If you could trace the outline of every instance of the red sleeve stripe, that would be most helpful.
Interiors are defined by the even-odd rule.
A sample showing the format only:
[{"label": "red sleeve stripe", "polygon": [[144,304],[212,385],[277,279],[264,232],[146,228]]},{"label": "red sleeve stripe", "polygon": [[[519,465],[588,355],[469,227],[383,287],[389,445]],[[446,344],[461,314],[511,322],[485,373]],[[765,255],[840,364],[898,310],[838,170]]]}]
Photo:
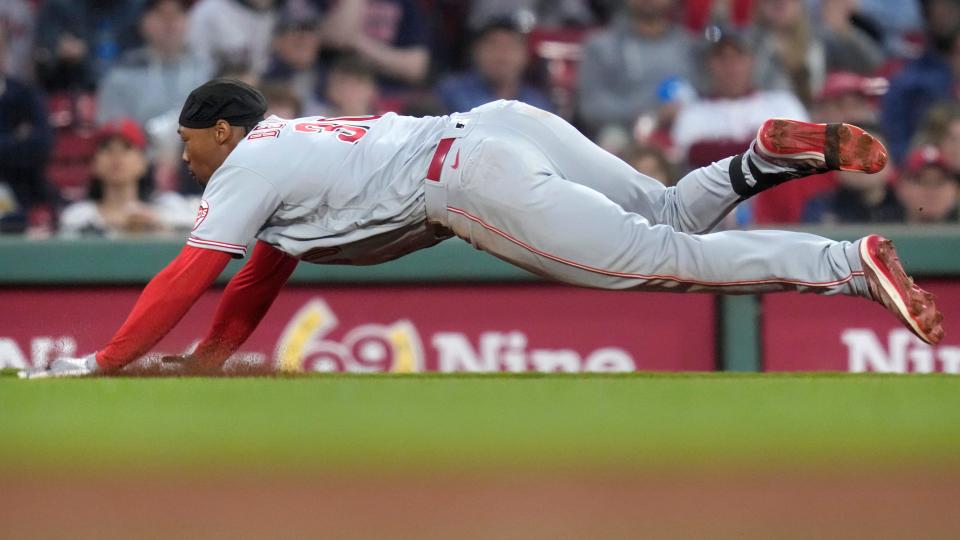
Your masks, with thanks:
[{"label": "red sleeve stripe", "polygon": [[248,248],[244,245],[201,239],[190,235],[186,243],[195,247],[206,248],[210,248],[245,255]]}]

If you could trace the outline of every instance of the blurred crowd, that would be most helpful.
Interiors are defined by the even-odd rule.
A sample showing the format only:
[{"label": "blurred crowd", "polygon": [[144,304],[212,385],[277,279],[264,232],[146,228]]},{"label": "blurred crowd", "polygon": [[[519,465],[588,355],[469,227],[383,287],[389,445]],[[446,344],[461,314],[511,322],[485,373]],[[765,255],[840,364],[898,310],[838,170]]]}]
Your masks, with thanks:
[{"label": "blurred crowd", "polygon": [[671,185],[688,171],[745,149],[766,117],[857,123],[884,138],[891,153],[892,165],[877,175],[830,173],[780,186],[740,206],[724,227],[746,227],[777,223],[957,222],[960,187],[960,0],[38,0],[0,0],[0,233],[115,236],[191,229],[200,191],[183,168],[176,129],[179,109],[190,90],[216,75],[237,78],[258,86],[268,99],[271,113],[284,117],[365,115],[390,111],[419,116],[464,111],[494,99],[518,99],[559,114],[640,171]]}]

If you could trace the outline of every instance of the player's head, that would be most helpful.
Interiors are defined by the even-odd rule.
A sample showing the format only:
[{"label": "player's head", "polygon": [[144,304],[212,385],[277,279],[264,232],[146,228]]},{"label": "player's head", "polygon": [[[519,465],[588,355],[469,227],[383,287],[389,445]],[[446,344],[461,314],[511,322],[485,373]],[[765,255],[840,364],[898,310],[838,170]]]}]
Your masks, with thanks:
[{"label": "player's head", "polygon": [[193,90],[187,99],[180,114],[178,131],[184,143],[183,160],[198,183],[205,185],[231,152],[254,126],[262,120],[267,108],[265,97],[255,88],[241,81],[226,79],[214,79]]}]

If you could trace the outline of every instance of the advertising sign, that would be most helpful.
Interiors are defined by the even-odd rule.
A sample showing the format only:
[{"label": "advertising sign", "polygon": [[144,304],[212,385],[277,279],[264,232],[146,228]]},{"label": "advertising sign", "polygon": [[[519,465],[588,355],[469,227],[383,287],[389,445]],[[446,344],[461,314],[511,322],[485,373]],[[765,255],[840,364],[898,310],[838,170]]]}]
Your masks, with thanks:
[{"label": "advertising sign", "polygon": [[939,372],[960,373],[960,327],[956,318],[951,318],[951,307],[960,306],[960,283],[943,280],[924,280],[922,285],[936,295],[938,305],[945,314],[946,339],[937,346],[927,345],[902,326],[899,321],[878,304],[851,297],[823,297],[790,293],[765,296],[763,300],[763,358],[765,371],[822,371],[916,373]]},{"label": "advertising sign", "polygon": [[[288,287],[283,291],[266,317],[233,361],[262,363],[283,371],[414,372],[527,372],[610,372],[644,370],[712,371],[715,367],[714,302],[712,296],[657,293],[610,292],[553,285],[517,285],[348,287]],[[19,368],[44,365],[58,355],[86,354],[107,343],[134,304],[140,289],[124,288],[45,288],[0,290],[0,367]],[[170,334],[154,348],[153,354],[189,352],[207,332],[220,291],[208,291]]]}]

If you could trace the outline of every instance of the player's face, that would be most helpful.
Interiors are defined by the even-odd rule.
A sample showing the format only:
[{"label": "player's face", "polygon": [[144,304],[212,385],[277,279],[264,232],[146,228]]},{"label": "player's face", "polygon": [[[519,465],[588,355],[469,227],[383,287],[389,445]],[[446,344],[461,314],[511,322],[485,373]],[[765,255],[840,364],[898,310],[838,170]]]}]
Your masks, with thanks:
[{"label": "player's face", "polygon": [[216,145],[211,132],[213,128],[199,129],[181,127],[178,131],[184,145],[182,157],[191,175],[201,186],[205,186],[220,163],[215,163],[215,155]]},{"label": "player's face", "polygon": [[205,186],[215,172],[226,159],[229,154],[244,137],[244,132],[242,128],[233,127],[222,120],[212,127],[201,129],[188,128],[181,126],[178,132],[184,144],[182,158],[194,178],[201,186]]}]

